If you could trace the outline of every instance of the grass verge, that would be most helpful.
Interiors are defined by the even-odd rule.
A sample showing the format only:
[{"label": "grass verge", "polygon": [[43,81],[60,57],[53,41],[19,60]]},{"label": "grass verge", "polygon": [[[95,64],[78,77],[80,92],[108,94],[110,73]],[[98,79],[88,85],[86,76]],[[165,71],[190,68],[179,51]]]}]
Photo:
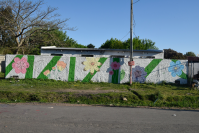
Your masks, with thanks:
[{"label": "grass verge", "polygon": [[[3,103],[29,102],[52,103],[65,103],[88,104],[102,105],[123,106],[132,106],[134,107],[139,106],[162,107],[171,107],[199,109],[199,90],[192,90],[189,86],[185,85],[168,84],[164,82],[160,84],[148,83],[141,84],[139,83],[133,83],[132,87],[128,83],[126,84],[98,83],[92,83],[94,82],[87,83],[83,83],[79,81],[75,82],[67,82],[52,80],[21,79],[19,80],[9,79],[0,79],[0,102]],[[106,93],[102,93],[103,90]]]}]

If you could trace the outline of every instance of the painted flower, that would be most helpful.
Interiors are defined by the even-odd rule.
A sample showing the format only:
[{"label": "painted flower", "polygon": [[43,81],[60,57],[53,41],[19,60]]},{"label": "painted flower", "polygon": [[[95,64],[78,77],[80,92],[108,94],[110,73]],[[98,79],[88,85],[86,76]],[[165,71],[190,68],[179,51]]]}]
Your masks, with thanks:
[{"label": "painted flower", "polygon": [[109,70],[109,74],[112,75],[115,73],[111,70],[110,72]]},{"label": "painted flower", "polygon": [[47,70],[44,72],[42,73],[49,78],[50,76],[50,72],[51,71]]},{"label": "painted flower", "polygon": [[184,69],[184,66],[180,64],[182,63],[178,60],[178,62],[177,60],[175,64],[172,60],[170,63],[170,67],[169,65],[168,71],[172,73],[171,74],[174,78],[177,74],[179,77],[182,73],[182,69]]},{"label": "painted flower", "polygon": [[30,67],[29,66],[29,63],[28,63],[26,58],[24,57],[21,58],[23,59],[19,59],[17,56],[14,60],[14,64],[13,62],[12,66],[15,70],[15,71],[17,74],[21,72],[23,74],[27,73],[26,72],[26,68]]},{"label": "painted flower", "polygon": [[52,67],[52,70],[55,71],[56,69],[56,67]]},{"label": "painted flower", "polygon": [[115,70],[116,70],[120,68],[120,63],[114,62],[111,63],[111,68]]},{"label": "painted flower", "polygon": [[64,70],[67,64],[62,61],[58,61],[57,64],[58,71],[60,72]]},{"label": "painted flower", "polygon": [[103,65],[99,62],[98,62],[100,58],[101,57],[95,57],[97,58],[91,57],[86,57],[86,61],[82,62],[83,65],[85,65],[84,71],[85,69],[85,71],[90,70],[91,75],[95,74],[94,73],[94,70],[99,71],[98,65],[99,66]]},{"label": "painted flower", "polygon": [[144,69],[144,67],[136,66],[134,67],[136,68],[132,68],[132,81],[135,82],[140,82],[141,83],[145,81],[147,79],[145,77],[147,74]]}]

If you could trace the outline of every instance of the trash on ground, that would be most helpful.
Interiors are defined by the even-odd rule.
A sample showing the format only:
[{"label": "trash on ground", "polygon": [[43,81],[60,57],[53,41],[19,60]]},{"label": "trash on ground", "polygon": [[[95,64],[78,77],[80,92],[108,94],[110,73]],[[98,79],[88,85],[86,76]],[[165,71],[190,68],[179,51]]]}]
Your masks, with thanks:
[{"label": "trash on ground", "polygon": [[122,99],[125,101],[127,101],[127,99],[125,98]]}]

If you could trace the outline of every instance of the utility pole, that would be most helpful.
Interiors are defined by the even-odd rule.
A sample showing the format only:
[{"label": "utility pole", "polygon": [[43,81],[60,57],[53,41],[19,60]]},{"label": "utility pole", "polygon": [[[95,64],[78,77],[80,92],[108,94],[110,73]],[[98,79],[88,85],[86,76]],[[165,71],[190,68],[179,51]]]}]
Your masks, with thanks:
[{"label": "utility pole", "polygon": [[132,66],[134,65],[133,56],[133,50],[132,39],[132,35],[133,23],[132,25],[133,21],[133,0],[131,0],[131,7],[130,11],[131,9],[130,14],[130,62],[129,60],[128,64],[130,67],[130,85],[132,85]]}]

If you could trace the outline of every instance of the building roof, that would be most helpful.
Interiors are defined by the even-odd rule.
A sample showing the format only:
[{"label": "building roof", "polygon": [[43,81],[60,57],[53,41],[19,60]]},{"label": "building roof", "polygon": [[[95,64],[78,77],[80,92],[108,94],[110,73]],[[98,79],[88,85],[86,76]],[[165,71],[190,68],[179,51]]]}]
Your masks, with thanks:
[{"label": "building roof", "polygon": [[[74,50],[81,51],[79,50],[83,51],[85,50],[88,51],[122,51],[127,52],[131,50],[127,49],[105,49],[91,48],[69,48],[63,47],[49,46],[43,46],[45,47],[41,47],[41,49],[47,49],[58,50],[62,50],[60,49],[65,50]],[[165,51],[163,50],[159,50],[149,49],[147,50],[133,50],[133,52],[155,52],[153,53],[157,52],[155,53],[161,53]]]},{"label": "building roof", "polygon": [[199,62],[199,57],[188,56],[188,61],[191,62]]}]

